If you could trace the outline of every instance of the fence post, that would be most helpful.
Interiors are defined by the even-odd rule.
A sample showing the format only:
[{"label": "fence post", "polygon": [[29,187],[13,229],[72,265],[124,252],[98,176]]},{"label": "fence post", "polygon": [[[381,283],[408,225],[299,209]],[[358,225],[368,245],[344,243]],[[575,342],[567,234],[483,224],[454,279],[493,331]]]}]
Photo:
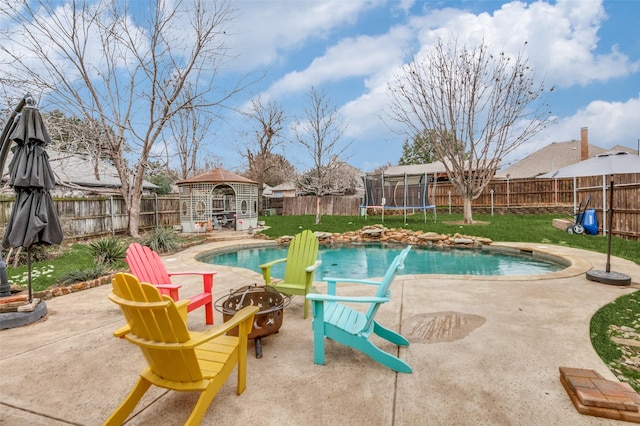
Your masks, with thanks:
[{"label": "fence post", "polygon": [[155,222],[156,228],[157,230],[159,226],[158,207],[158,198],[157,193],[154,193],[155,201]]},{"label": "fence post", "polygon": [[492,189],[490,190],[491,208],[491,216],[495,215],[494,214],[494,190]]},{"label": "fence post", "polygon": [[448,206],[450,216],[452,212],[452,206],[451,195],[451,191],[448,191]]},{"label": "fence post", "polygon": [[115,235],[115,231],[114,204],[113,195],[110,195],[110,200],[111,220],[111,227],[112,235]]}]

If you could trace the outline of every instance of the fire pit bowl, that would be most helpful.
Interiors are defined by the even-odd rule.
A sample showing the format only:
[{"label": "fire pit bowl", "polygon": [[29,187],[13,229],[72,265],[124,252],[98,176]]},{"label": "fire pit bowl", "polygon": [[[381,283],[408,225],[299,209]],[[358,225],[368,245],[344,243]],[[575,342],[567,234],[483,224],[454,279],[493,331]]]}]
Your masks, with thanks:
[{"label": "fire pit bowl", "polygon": [[[267,286],[258,286],[255,284],[243,287],[236,290],[231,290],[229,296],[224,296],[216,300],[214,304],[215,309],[223,314],[223,319],[225,322],[232,318],[236,312],[247,306],[256,306],[260,308],[256,314],[254,320],[253,329],[247,338],[255,340],[256,358],[262,358],[262,351],[261,338],[278,332],[282,324],[284,312],[284,308],[289,304],[291,297],[278,292],[275,288]],[[237,335],[237,328],[227,333],[231,335]]]}]

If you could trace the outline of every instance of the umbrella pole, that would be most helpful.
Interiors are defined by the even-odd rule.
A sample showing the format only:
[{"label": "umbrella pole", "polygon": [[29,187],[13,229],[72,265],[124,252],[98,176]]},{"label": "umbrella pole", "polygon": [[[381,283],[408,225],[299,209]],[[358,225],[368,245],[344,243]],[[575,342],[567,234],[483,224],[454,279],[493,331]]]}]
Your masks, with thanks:
[{"label": "umbrella pole", "polygon": [[608,219],[609,225],[608,223],[608,228],[609,233],[608,234],[607,251],[606,272],[609,273],[610,271],[610,264],[611,244],[611,240],[613,221],[612,223],[613,213],[613,199],[614,181],[612,175],[610,183],[610,191],[609,210],[610,210]]},{"label": "umbrella pole", "polygon": [[589,280],[612,285],[622,286],[631,285],[631,276],[617,272],[612,272],[610,266],[611,245],[613,220],[613,193],[614,185],[613,174],[611,177],[610,189],[609,212],[608,222],[609,230],[607,244],[607,252],[606,269],[605,271],[599,270],[590,270],[586,272],[586,278]]},{"label": "umbrella pole", "polygon": [[33,301],[32,292],[32,274],[31,253],[31,247],[27,247],[28,267],[28,300],[30,305]]}]

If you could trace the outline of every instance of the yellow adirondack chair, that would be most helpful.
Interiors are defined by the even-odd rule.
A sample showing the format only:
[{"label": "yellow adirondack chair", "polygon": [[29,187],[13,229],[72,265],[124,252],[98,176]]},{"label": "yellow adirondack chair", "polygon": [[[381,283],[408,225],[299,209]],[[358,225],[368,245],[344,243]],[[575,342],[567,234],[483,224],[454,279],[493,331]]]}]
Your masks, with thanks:
[{"label": "yellow adirondack chair", "polygon": [[[237,364],[238,368],[237,395],[241,394],[246,386],[247,336],[251,331],[255,313],[260,309],[255,306],[245,307],[227,322],[203,332],[188,331],[185,320],[186,306],[178,307],[168,295],[161,295],[156,287],[150,284],[142,283],[133,275],[119,272],[112,281],[113,292],[108,297],[119,305],[128,323],[115,333],[140,347],[149,365],[142,372],[132,391],[106,421],[104,425],[119,425],[123,423],[152,384],[164,388],[179,391],[197,391],[202,393],[185,425],[198,425],[210,404]],[[224,334],[238,326],[238,337]]]},{"label": "yellow adirondack chair", "polygon": [[[306,230],[300,233],[295,235],[289,246],[286,258],[280,259],[261,265],[262,272],[265,284],[273,287],[282,293],[289,295],[299,295],[306,296],[310,291],[313,281],[314,273],[317,267],[321,265],[321,260],[317,260],[319,243],[312,231]],[[284,278],[283,281],[273,281],[271,275],[271,266],[282,262],[286,262]],[[306,319],[308,315],[308,304],[306,298],[304,300],[304,318]]]}]

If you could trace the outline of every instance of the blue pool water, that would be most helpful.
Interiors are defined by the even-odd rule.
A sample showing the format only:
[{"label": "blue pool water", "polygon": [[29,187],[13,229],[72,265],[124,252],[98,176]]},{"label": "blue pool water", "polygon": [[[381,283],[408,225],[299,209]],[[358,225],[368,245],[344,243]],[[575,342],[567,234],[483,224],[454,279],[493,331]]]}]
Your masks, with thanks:
[{"label": "blue pool water", "polygon": [[[409,253],[405,263],[405,269],[400,271],[401,274],[440,274],[463,275],[525,275],[547,273],[563,269],[567,266],[538,259],[528,255],[514,255],[487,250],[457,249],[445,249],[414,247]],[[404,248],[398,245],[362,244],[337,247],[321,246],[319,254],[322,264],[315,273],[316,281],[325,276],[358,278],[381,277],[395,256]],[[261,273],[259,265],[274,260],[287,257],[287,248],[261,248],[248,248],[230,252],[208,255],[199,260],[212,264],[241,267]],[[282,278],[284,274],[284,264],[272,267],[272,276]]]}]

